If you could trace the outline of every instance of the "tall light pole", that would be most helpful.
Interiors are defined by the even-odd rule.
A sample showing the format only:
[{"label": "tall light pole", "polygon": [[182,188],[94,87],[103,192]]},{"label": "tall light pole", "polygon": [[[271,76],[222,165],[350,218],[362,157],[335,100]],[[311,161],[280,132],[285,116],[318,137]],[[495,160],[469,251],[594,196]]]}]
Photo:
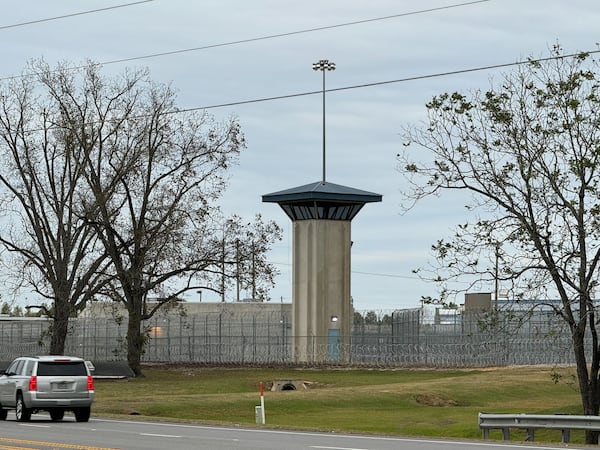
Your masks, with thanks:
[{"label": "tall light pole", "polygon": [[325,72],[335,70],[335,63],[331,62],[328,60],[320,60],[316,63],[313,63],[312,67],[315,72],[319,70],[323,72],[323,86],[322,90],[323,112],[323,129],[322,133],[323,143],[322,155],[323,161],[323,167],[322,184],[326,184],[326,156],[325,143],[326,141],[325,137],[326,133],[325,118]]}]

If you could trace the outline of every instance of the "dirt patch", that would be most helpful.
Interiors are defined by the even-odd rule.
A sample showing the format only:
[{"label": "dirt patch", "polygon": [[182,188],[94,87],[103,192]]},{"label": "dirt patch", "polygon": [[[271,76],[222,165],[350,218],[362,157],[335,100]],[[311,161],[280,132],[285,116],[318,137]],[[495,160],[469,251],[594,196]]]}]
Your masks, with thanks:
[{"label": "dirt patch", "polygon": [[435,394],[419,394],[414,397],[416,402],[421,405],[426,406],[445,407],[458,406],[457,402],[453,400],[443,396]]}]

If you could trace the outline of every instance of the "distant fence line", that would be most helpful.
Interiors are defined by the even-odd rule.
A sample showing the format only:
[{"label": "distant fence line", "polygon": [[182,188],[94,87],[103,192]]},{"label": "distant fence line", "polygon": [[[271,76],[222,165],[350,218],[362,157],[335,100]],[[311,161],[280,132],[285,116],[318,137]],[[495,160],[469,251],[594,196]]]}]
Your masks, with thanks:
[{"label": "distant fence line", "polygon": [[[570,364],[574,362],[569,333],[557,317],[548,312],[539,312],[520,320],[512,314],[500,313],[495,318],[479,314],[457,316],[449,319],[426,321],[420,309],[395,311],[385,323],[367,323],[359,320],[353,325],[349,348],[344,349],[350,356],[350,364],[370,366],[473,367],[540,364]],[[293,364],[293,340],[290,313],[275,311],[242,314],[212,313],[176,316],[158,316],[144,323],[149,335],[142,361],[162,363],[227,364]],[[109,317],[71,319],[65,352],[96,361],[126,360],[126,320],[118,322]],[[49,350],[48,320],[15,320],[0,320],[0,360],[9,360],[22,354],[44,354]],[[325,346],[316,346],[312,348],[317,361],[323,361],[330,350]]]}]

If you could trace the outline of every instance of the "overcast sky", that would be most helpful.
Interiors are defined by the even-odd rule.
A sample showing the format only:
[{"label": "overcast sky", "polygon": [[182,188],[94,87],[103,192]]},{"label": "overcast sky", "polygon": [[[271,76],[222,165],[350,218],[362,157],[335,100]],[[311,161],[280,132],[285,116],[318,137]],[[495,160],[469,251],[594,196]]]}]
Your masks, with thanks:
[{"label": "overcast sky", "polygon": [[[291,225],[277,205],[261,202],[261,195],[320,180],[322,175],[322,96],[317,94],[219,107],[212,106],[318,91],[322,89],[322,74],[311,69],[312,64],[323,58],[335,62],[337,69],[325,75],[328,90],[423,76],[421,80],[403,81],[334,91],[327,94],[327,181],[382,194],[384,202],[366,205],[352,224],[352,294],[357,310],[388,310],[418,306],[421,296],[436,296],[436,287],[415,278],[411,271],[428,263],[431,243],[450,234],[453,226],[468,218],[462,199],[448,196],[423,202],[407,214],[401,215],[401,191],[406,188],[396,168],[396,154],[402,150],[401,128],[424,119],[425,104],[438,93],[485,89],[511,67],[435,77],[431,75],[514,62],[527,58],[548,56],[548,49],[558,41],[567,53],[597,49],[600,5],[597,0],[497,0],[466,2],[447,0],[153,0],[107,10],[44,21],[40,20],[131,3],[126,1],[74,0],[0,0],[0,79],[20,73],[29,59],[42,57],[52,64],[64,60],[79,64],[88,59],[104,63],[107,75],[121,72],[127,67],[148,67],[154,80],[171,84],[178,90],[180,108],[212,107],[208,111],[218,119],[238,117],[247,138],[247,148],[231,174],[231,184],[221,203],[225,212],[251,217],[259,213],[284,227],[284,240],[277,244],[269,258],[282,272],[272,293],[273,301],[291,302]],[[481,286],[481,291],[492,291],[494,286]]]}]

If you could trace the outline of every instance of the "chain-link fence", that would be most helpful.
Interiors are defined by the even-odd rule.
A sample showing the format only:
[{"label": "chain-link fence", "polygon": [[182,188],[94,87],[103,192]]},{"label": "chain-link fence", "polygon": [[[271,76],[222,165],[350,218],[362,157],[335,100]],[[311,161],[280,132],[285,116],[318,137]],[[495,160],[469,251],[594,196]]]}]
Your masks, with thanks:
[{"label": "chain-link fence", "polygon": [[[543,311],[520,316],[508,312],[488,314],[457,314],[451,317],[424,318],[422,309],[396,311],[382,319],[355,320],[348,348],[337,348],[335,354],[348,354],[351,365],[384,366],[474,367],[507,365],[548,364],[573,364],[570,335],[558,318],[551,313]],[[144,362],[211,364],[294,364],[294,340],[290,310],[236,313],[227,312],[186,315],[159,316],[144,323],[148,338],[143,357]],[[96,361],[126,360],[126,320],[116,320],[110,317],[71,319],[66,352]],[[51,322],[41,319],[36,320],[20,318],[0,321],[0,359],[5,361],[24,354],[42,354],[47,352],[49,340],[48,327]],[[332,353],[330,345],[315,346],[311,347],[316,361],[325,361]],[[304,342],[318,341],[314,337],[303,337]]]}]

